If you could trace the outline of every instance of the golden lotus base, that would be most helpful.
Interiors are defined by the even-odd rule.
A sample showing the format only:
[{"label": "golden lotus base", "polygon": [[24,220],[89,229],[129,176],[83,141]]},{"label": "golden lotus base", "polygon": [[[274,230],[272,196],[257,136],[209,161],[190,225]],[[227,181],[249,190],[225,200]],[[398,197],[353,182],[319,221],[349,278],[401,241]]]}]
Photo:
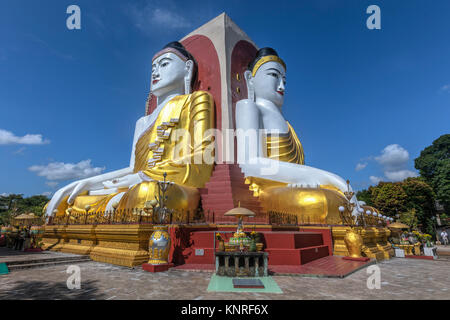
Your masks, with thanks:
[{"label": "golden lotus base", "polygon": [[407,255],[420,255],[420,243],[417,245],[419,246],[410,244],[406,245],[401,244],[397,245],[399,248],[404,250],[406,256]]},{"label": "golden lotus base", "polygon": [[102,262],[130,267],[136,266],[145,263],[149,260],[148,247],[148,240],[152,232],[153,225],[124,224],[126,225],[55,225],[45,227],[45,232],[43,236],[43,249],[62,252],[89,255],[92,260]]},{"label": "golden lotus base", "polygon": [[[360,228],[361,234],[363,241],[363,248],[362,252],[363,256],[376,259],[378,261],[387,260],[394,256],[394,250],[391,245],[387,240],[390,235],[390,230],[386,228],[376,227],[368,227],[364,228]],[[349,256],[349,253],[345,244],[344,239],[346,232],[351,228],[346,226],[336,226],[332,228],[332,235],[334,244],[333,249],[334,255],[345,256]]]}]

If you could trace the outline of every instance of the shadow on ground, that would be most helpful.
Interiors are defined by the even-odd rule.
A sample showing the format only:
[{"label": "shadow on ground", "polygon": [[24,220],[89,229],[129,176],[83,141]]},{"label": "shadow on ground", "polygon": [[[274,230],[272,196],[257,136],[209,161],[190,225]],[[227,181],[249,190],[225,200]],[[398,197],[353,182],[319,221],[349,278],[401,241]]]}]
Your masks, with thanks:
[{"label": "shadow on ground", "polygon": [[13,287],[0,291],[0,300],[15,300],[20,299],[43,300],[51,300],[55,299],[68,300],[82,300],[101,299],[105,299],[105,295],[99,291],[98,287],[96,286],[97,280],[92,280],[88,281],[82,281],[80,289],[68,289],[66,283],[52,283],[41,281],[22,281],[15,283]]}]

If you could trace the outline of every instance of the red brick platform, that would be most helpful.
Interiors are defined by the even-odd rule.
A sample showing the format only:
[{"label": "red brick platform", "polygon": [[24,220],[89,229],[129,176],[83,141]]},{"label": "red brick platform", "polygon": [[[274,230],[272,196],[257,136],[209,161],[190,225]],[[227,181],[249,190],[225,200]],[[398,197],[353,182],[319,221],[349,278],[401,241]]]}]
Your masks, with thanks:
[{"label": "red brick platform", "polygon": [[[265,244],[265,251],[269,253],[269,265],[300,265],[331,255],[330,250],[331,244],[328,238],[324,236],[326,232],[330,233],[330,230],[326,229],[321,232],[278,231],[262,231]],[[183,251],[183,263],[177,264],[215,264],[214,251],[214,242],[216,241],[216,249],[218,246],[218,241],[215,240],[214,231],[195,231],[190,233],[189,238],[192,245]],[[230,233],[223,233],[222,236],[227,242],[232,235]],[[197,255],[196,249],[200,249],[201,255]],[[329,241],[324,242],[324,238]]]},{"label": "red brick platform", "polygon": [[203,272],[214,272],[215,270],[215,265],[213,264],[184,264],[182,265],[176,266],[172,268],[171,269],[171,270],[184,271]]},{"label": "red brick platform", "polygon": [[154,272],[152,273],[159,272],[163,272],[168,270],[168,269],[173,267],[175,265],[172,263],[163,264],[155,265],[154,265],[146,263],[142,265],[143,270],[147,271],[148,272]]},{"label": "red brick platform", "polygon": [[417,259],[428,260],[433,260],[435,259],[431,256],[421,256],[409,255],[405,255],[405,258]]},{"label": "red brick platform", "polygon": [[329,256],[322,258],[303,265],[293,266],[282,265],[278,266],[269,266],[269,274],[278,275],[293,275],[319,277],[330,277],[343,278],[360,269],[375,263],[377,262],[373,259],[367,262],[353,261],[346,260],[339,256]]},{"label": "red brick platform", "polygon": [[[269,274],[277,276],[287,275],[288,276],[303,276],[318,277],[343,278],[363,268],[376,263],[375,259],[366,262],[358,261],[351,261],[343,259],[345,257],[335,256],[329,256],[313,261],[303,265],[269,265]],[[179,271],[202,272],[215,272],[215,264],[185,264],[171,268],[171,270]]]}]

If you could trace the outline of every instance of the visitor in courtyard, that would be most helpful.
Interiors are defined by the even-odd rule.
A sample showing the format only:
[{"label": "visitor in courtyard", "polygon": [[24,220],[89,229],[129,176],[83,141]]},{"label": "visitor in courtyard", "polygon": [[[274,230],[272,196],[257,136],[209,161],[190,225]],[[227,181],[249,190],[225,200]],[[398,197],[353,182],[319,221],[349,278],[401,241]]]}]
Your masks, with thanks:
[{"label": "visitor in courtyard", "polygon": [[448,245],[448,235],[446,231],[447,230],[443,230],[441,233],[441,238],[444,245]]}]

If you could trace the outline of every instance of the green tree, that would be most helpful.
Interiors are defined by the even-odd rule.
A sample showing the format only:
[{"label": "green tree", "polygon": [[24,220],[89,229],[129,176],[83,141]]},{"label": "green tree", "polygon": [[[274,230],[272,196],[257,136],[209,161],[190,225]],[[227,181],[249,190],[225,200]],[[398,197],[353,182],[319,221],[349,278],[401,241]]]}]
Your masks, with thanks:
[{"label": "green tree", "polygon": [[371,191],[371,186],[368,190],[364,189],[360,191],[357,192],[356,196],[359,202],[360,201],[364,201],[367,205],[372,206],[373,206]]},{"label": "green tree", "polygon": [[450,210],[450,134],[446,134],[433,141],[432,145],[427,147],[421,152],[419,157],[415,159],[415,167],[431,186],[435,192],[436,198],[444,207],[448,213]]},{"label": "green tree", "polygon": [[434,234],[434,218],[436,213],[435,206],[435,196],[432,187],[426,183],[424,178],[418,177],[420,178],[408,178],[401,183],[402,187],[407,195],[406,206],[410,212],[413,208],[417,220],[417,224],[421,226],[422,231],[430,234]]},{"label": "green tree", "polygon": [[18,215],[24,213],[33,213],[37,216],[42,216],[44,207],[49,200],[46,196],[41,195],[37,195],[25,198],[20,194],[11,194],[7,196],[0,196],[0,224],[5,224],[9,222],[10,218]]},{"label": "green tree", "polygon": [[414,229],[417,229],[418,225],[418,221],[416,209],[415,208],[411,208],[406,211],[401,213],[400,216],[399,220],[403,223],[406,224]]},{"label": "green tree", "polygon": [[407,195],[403,189],[400,183],[380,182],[377,186],[372,188],[371,194],[374,207],[381,211],[385,215],[391,217],[395,217],[396,215],[406,211],[407,209],[406,203]]}]

